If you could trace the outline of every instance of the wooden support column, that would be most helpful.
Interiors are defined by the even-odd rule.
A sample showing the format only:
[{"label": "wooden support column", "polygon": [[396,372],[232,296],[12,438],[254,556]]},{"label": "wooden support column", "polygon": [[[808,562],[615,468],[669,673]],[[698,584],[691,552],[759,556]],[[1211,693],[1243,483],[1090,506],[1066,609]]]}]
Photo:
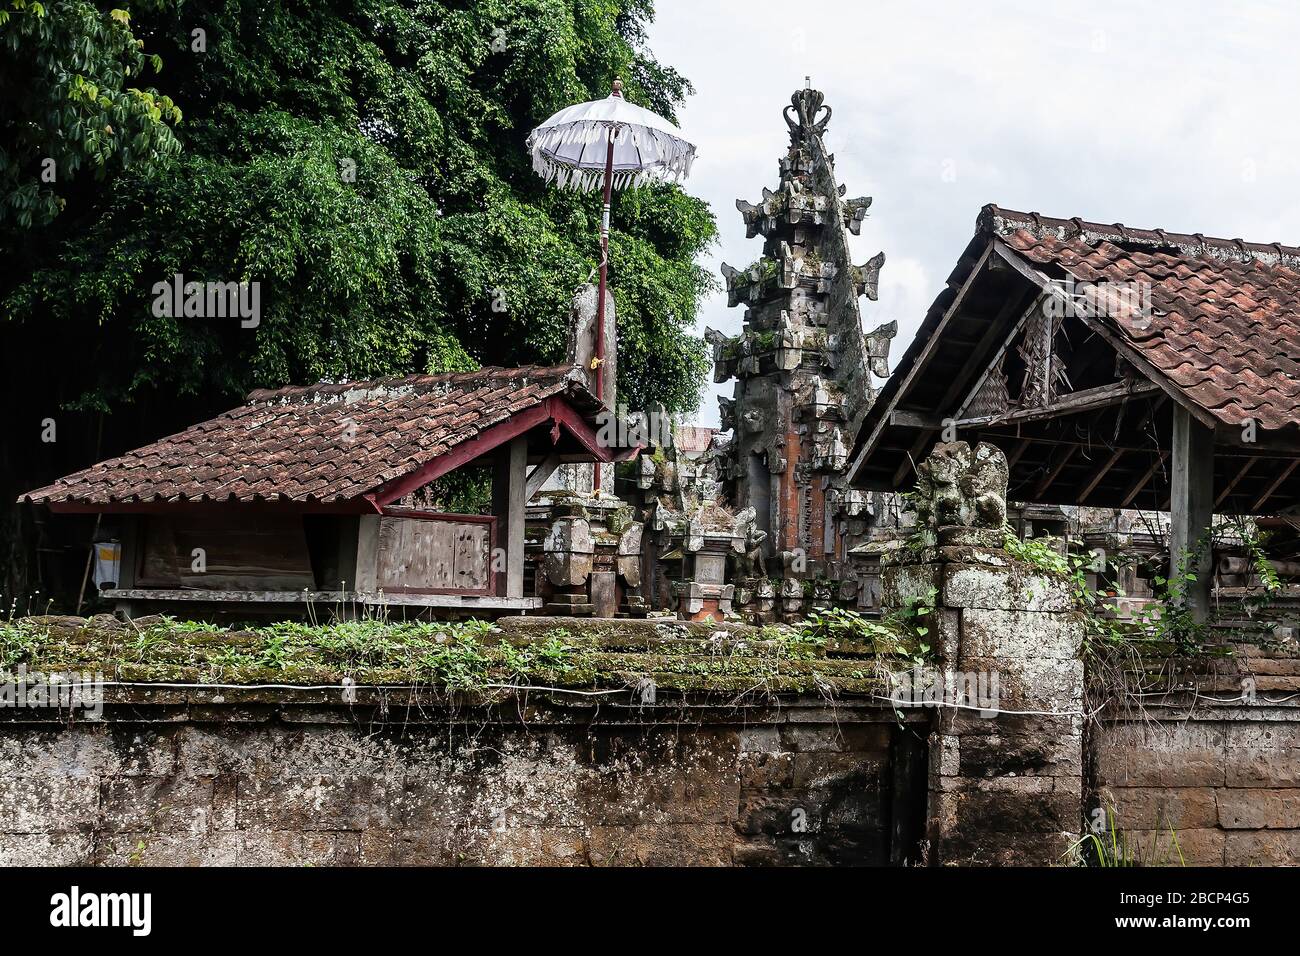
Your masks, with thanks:
[{"label": "wooden support column", "polygon": [[377,514],[358,516],[355,558],[353,573],[354,580],[353,586],[358,593],[370,594],[377,591],[378,583],[378,570],[379,536],[381,516]]},{"label": "wooden support column", "polygon": [[[1170,579],[1174,579],[1187,554],[1185,573],[1197,575],[1196,582],[1187,582],[1186,599],[1194,618],[1202,621],[1208,613],[1211,569],[1209,532],[1213,515],[1214,435],[1212,430],[1198,421],[1181,405],[1175,404],[1173,411],[1171,481]],[[1200,553],[1192,555],[1199,545],[1204,546]]]},{"label": "wooden support column", "polygon": [[[497,541],[495,547],[502,550],[493,554],[494,563],[499,553],[504,553],[504,562],[495,564],[498,568],[497,589],[500,596],[514,598],[523,597],[525,510],[527,499],[527,436],[520,435],[498,449],[495,456],[492,490],[493,494],[493,512],[497,519]],[[504,565],[504,574],[499,573]]]},{"label": "wooden support column", "polygon": [[[147,518],[142,515],[122,515],[121,520],[121,550],[118,579],[114,586],[118,590],[131,590],[137,587],[137,569],[140,565],[143,540]],[[119,600],[115,604],[115,609],[123,618],[128,619],[135,617],[136,606],[132,602]]]}]

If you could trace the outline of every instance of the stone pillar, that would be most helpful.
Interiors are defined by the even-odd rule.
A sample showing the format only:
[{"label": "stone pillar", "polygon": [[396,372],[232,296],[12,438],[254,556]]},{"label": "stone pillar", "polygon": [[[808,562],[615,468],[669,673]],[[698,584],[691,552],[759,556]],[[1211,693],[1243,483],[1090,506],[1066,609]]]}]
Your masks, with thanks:
[{"label": "stone pillar", "polygon": [[1066,580],[1017,563],[998,544],[1001,532],[967,527],[939,527],[936,546],[919,552],[905,551],[883,568],[883,598],[886,608],[904,606],[909,598],[924,600],[933,593],[934,609],[930,633],[937,660],[923,681],[913,680],[893,695],[915,701],[920,697],[916,683],[928,683],[934,713],[929,752],[927,827],[931,865],[1050,865],[1059,863],[1082,823],[1082,619],[1074,609]]},{"label": "stone pillar", "polygon": [[693,621],[710,620],[723,621],[730,612],[735,586],[725,583],[728,553],[742,547],[742,542],[738,535],[724,531],[710,532],[691,522],[683,539],[682,549],[685,554],[683,565],[683,580],[674,584],[674,593],[678,601],[678,619]]}]

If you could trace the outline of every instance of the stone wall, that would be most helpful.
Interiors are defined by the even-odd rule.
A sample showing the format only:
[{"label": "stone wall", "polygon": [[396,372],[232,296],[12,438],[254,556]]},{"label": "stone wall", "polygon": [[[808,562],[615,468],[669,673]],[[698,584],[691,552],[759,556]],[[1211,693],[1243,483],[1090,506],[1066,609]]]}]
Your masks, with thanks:
[{"label": "stone wall", "polygon": [[518,699],[457,707],[433,700],[357,704],[322,703],[307,692],[280,692],[274,704],[244,690],[236,703],[200,691],[135,690],[106,707],[103,720],[60,722],[13,711],[0,712],[0,865],[138,864],[143,865],[245,864],[644,865],[878,864],[918,858],[924,791],[898,785],[898,753],[923,738],[901,727],[892,712],[866,704],[830,705],[821,700],[783,701],[780,706],[734,708],[696,702],[659,708]]},{"label": "stone wall", "polygon": [[[1091,808],[1114,816],[1115,825],[1125,831],[1132,855],[1144,862],[1209,866],[1300,866],[1300,707],[1294,699],[1275,706],[1257,697],[1255,704],[1220,704],[1202,699],[1192,709],[1152,704],[1144,715],[1134,713],[1102,723],[1093,739],[1097,785]],[[1170,828],[1177,834],[1177,848],[1170,834]]]},{"label": "stone wall", "polygon": [[[1083,620],[1073,608],[1067,581],[1011,559],[993,529],[938,528],[933,548],[905,548],[882,571],[882,600],[892,610],[925,605],[933,661],[910,673],[849,640],[808,658],[757,630],[650,621],[580,622],[539,618],[502,619],[497,637],[516,652],[565,634],[568,670],[531,672],[528,692],[499,674],[473,694],[401,687],[421,671],[395,669],[414,648],[394,639],[377,670],[340,672],[320,650],[276,666],[273,686],[261,669],[212,672],[210,656],[237,648],[253,661],[260,637],[251,633],[186,633],[170,643],[114,623],[49,618],[36,661],[48,671],[94,673],[119,660],[105,706],[100,720],[50,709],[0,706],[0,864],[844,865],[849,864],[1060,865],[1087,826],[1117,827],[1141,864],[1271,865],[1300,863],[1300,658],[1291,629],[1276,628],[1177,662],[1129,661],[1147,683],[1142,697],[1116,690],[1084,705]],[[387,688],[339,686],[347,673],[390,675]],[[896,669],[886,681],[873,668]]]},{"label": "stone wall", "polygon": [[1079,655],[1084,626],[1072,607],[1066,582],[1017,563],[992,543],[1000,534],[984,534],[968,528],[940,528],[938,547],[907,555],[883,570],[883,599],[888,606],[901,607],[909,601],[934,602],[931,617],[937,660],[932,678],[943,690],[943,703],[936,707],[929,749],[929,862],[941,865],[1059,865],[1078,832],[1083,802],[1083,665]]}]

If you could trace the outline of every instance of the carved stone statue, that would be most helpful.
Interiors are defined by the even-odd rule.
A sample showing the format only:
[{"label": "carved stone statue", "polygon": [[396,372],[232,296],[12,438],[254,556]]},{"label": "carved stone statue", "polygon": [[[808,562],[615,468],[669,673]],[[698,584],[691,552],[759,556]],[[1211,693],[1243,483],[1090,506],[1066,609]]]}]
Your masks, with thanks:
[{"label": "carved stone statue", "polygon": [[933,543],[938,529],[952,526],[999,531],[1006,522],[1006,498],[1008,479],[1008,466],[1004,453],[992,444],[980,443],[973,449],[964,441],[938,444],[918,469],[918,478],[913,500],[918,526],[928,543]]},{"label": "carved stone statue", "polygon": [[743,550],[734,557],[736,568],[736,579],[741,580],[766,577],[765,563],[762,545],[769,535],[757,527],[756,514],[754,507],[748,507],[736,514],[736,530],[743,535]]}]

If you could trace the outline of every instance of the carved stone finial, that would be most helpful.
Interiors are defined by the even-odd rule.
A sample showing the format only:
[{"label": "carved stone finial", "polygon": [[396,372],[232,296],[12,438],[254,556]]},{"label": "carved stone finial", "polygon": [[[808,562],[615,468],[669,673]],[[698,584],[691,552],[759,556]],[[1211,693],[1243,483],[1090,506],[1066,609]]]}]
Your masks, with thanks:
[{"label": "carved stone finial", "polygon": [[[791,98],[791,104],[782,111],[789,128],[792,146],[796,146],[808,135],[822,135],[833,113],[831,107],[824,105],[824,94],[817,90],[807,88],[796,91]],[[792,109],[796,112],[796,118],[792,119],[790,114]],[[818,113],[823,110],[825,114],[818,120]]]},{"label": "carved stone finial", "polygon": [[854,278],[855,291],[859,295],[864,295],[874,302],[878,297],[879,275],[885,260],[885,254],[882,251],[862,265],[852,267]]}]

